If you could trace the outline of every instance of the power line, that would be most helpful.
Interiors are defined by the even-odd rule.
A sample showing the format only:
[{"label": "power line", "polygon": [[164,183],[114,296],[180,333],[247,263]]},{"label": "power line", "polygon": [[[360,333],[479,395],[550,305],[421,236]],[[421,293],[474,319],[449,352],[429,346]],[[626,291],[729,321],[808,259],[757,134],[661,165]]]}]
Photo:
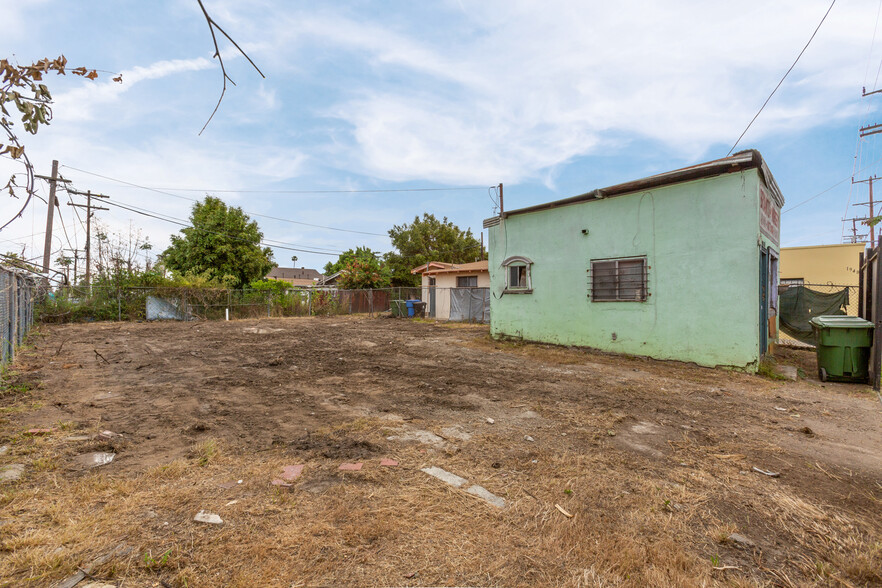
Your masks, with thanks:
[{"label": "power line", "polygon": [[[359,193],[395,193],[418,192],[449,191],[464,191],[485,190],[486,186],[459,186],[443,188],[412,188],[378,189],[332,189],[290,190],[266,190],[244,189],[211,189],[203,188],[149,187],[131,184],[130,185],[145,189],[159,191],[169,190],[179,192],[229,193],[262,194],[336,194]],[[67,165],[63,165],[71,169],[113,181],[121,181]]]},{"label": "power line", "polygon": [[[167,220],[188,228],[192,226],[187,220],[126,203],[122,203],[106,201],[104,203],[109,203],[134,212],[145,213],[150,213],[164,218],[159,220]],[[318,246],[313,246],[284,242],[272,239],[263,239],[263,243],[272,246],[278,244],[282,246],[299,247],[305,247],[311,249],[318,250],[322,249],[329,253],[340,254],[340,250]]]},{"label": "power line", "polygon": [[[200,200],[157,189],[110,177],[65,165],[61,166],[71,169],[125,185],[193,202],[198,202]],[[376,233],[352,230],[326,226],[319,225],[256,213],[247,211],[242,211],[251,216],[261,217],[294,224],[329,230],[367,235],[388,237],[388,235]]]},{"label": "power line", "polygon": [[[168,190],[209,193],[242,193],[265,194],[335,194],[358,193],[385,193],[408,192],[452,191],[483,190],[487,188],[483,187],[422,188],[400,189],[339,190],[226,190],[163,188],[157,188],[145,186],[66,165],[61,166],[83,173],[129,186],[193,202],[199,202],[199,200],[170,192]],[[322,229],[375,236],[388,237],[388,234],[353,230],[314,224],[247,211],[243,211],[248,215]]]},{"label": "power line", "polygon": [[[172,216],[167,218],[163,216],[121,204],[117,202],[105,201],[105,204],[115,206],[142,215],[206,233],[214,234],[230,238],[241,241],[247,241],[249,240],[225,233],[195,227],[179,219],[174,219]],[[298,252],[326,255],[333,257],[337,256],[343,252],[339,251],[334,252],[328,251],[319,251],[285,245],[277,245],[272,242],[260,241],[259,245]]]},{"label": "power line", "polygon": [[830,191],[852,178],[857,174],[869,168],[882,161],[882,156],[880,158],[858,170],[853,171],[852,175],[841,180],[835,184],[824,190],[804,200],[797,203],[785,210],[783,210],[781,214],[783,214],[801,206]]},{"label": "power line", "polygon": [[727,158],[732,153],[746,133],[771,99],[783,83],[786,78],[796,65],[803,54],[807,49],[835,4],[836,0],[833,0],[830,6],[806,44],[800,52],[796,59],[781,79],[775,88],[760,108],[757,113],[750,122],[727,154]]}]

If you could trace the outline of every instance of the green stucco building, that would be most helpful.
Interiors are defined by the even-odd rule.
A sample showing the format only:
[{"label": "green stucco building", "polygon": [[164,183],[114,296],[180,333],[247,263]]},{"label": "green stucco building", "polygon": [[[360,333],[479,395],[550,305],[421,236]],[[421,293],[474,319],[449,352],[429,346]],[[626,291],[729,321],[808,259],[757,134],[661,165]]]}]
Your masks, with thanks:
[{"label": "green stucco building", "polygon": [[752,149],[721,159],[535,206],[504,212],[483,222],[489,233],[489,267],[491,283],[491,334],[559,344],[584,346],[615,352],[754,370],[777,332],[777,284],[782,194],[759,152]]}]

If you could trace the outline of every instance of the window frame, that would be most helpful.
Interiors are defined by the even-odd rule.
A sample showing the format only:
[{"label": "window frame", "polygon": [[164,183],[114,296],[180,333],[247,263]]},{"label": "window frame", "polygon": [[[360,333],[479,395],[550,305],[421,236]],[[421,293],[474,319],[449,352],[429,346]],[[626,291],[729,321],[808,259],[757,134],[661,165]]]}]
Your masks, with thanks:
[{"label": "window frame", "polygon": [[[478,275],[466,275],[464,276],[456,276],[456,288],[478,288]],[[460,285],[460,280],[473,280],[475,285]]]},{"label": "window frame", "polygon": [[[588,290],[588,296],[591,302],[646,302],[651,295],[649,291],[649,282],[648,278],[650,267],[646,255],[611,258],[591,259],[588,272]],[[642,281],[637,287],[628,287],[629,290],[637,290],[637,297],[622,297],[622,289],[621,282],[622,274],[619,264],[623,262],[629,264],[640,261],[642,265]],[[596,265],[615,263],[614,286],[597,284],[598,276]],[[615,290],[614,298],[604,294],[600,299],[597,294],[598,290],[603,291]]]},{"label": "window frame", "polygon": [[[514,294],[532,294],[533,290],[532,279],[532,269],[533,261],[523,256],[511,256],[502,263],[505,273],[505,287],[503,293]],[[521,268],[525,268],[524,275],[524,285],[511,286],[511,272],[512,268]]]}]

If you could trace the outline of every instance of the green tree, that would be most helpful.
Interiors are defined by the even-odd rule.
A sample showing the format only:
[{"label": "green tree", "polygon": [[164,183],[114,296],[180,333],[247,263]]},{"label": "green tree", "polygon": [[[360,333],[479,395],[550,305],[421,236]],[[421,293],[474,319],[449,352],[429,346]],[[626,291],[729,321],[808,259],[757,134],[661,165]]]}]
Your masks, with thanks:
[{"label": "green tree", "polygon": [[341,271],[337,283],[338,287],[344,289],[364,289],[389,287],[391,279],[391,271],[382,261],[374,257],[368,258],[354,258],[348,261]]},{"label": "green tree", "polygon": [[229,207],[219,198],[207,196],[204,201],[194,204],[190,217],[191,226],[181,230],[182,236],[171,236],[171,244],[160,256],[166,268],[179,274],[198,274],[224,283],[231,287],[240,287],[264,276],[274,267],[271,248],[260,246],[263,236],[256,222],[251,220],[239,207]]},{"label": "green tree", "polygon": [[385,259],[392,273],[392,284],[396,286],[416,286],[420,284],[420,277],[411,273],[412,269],[431,261],[450,263],[465,263],[480,260],[484,253],[481,243],[473,236],[470,229],[463,231],[445,217],[440,221],[432,214],[424,213],[422,219],[416,216],[412,224],[395,225],[389,232],[395,251],[386,254]]},{"label": "green tree", "polygon": [[379,259],[379,254],[366,247],[358,247],[354,250],[350,249],[342,253],[335,262],[328,262],[324,267],[324,274],[328,276],[342,270],[352,261],[357,260],[368,262]]}]

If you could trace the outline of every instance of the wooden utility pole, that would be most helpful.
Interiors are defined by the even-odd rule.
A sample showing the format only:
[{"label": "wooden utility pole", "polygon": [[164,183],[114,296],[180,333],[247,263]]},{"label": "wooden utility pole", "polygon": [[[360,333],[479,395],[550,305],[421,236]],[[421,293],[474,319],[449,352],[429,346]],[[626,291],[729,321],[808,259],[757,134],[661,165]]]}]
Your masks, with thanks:
[{"label": "wooden utility pole", "polygon": [[81,207],[86,208],[86,230],[87,232],[85,246],[85,285],[90,287],[91,273],[90,239],[91,233],[91,224],[90,220],[92,215],[92,210],[110,210],[105,207],[93,207],[91,204],[91,198],[109,198],[109,196],[98,194],[92,194],[90,190],[85,193],[73,190],[68,190],[70,194],[85,195],[88,203],[85,205],[70,203],[68,204],[75,207]]},{"label": "wooden utility pole", "polygon": [[499,183],[498,187],[499,195],[499,201],[500,217],[502,214],[504,209],[503,206],[503,183]]},{"label": "wooden utility pole", "polygon": [[48,202],[47,221],[44,248],[43,261],[43,271],[48,273],[50,263],[52,239],[54,209],[56,205],[56,184],[58,173],[58,161],[53,159],[51,176],[49,180],[50,188]]},{"label": "wooden utility pole", "polygon": [[875,175],[864,180],[851,181],[853,184],[864,183],[868,183],[869,193],[868,202],[855,203],[855,206],[869,205],[867,218],[862,219],[860,218],[856,220],[865,220],[869,226],[869,232],[871,247],[875,240],[875,228],[871,221],[875,215],[874,205],[875,207],[873,187],[874,182],[879,180],[880,178]]}]

